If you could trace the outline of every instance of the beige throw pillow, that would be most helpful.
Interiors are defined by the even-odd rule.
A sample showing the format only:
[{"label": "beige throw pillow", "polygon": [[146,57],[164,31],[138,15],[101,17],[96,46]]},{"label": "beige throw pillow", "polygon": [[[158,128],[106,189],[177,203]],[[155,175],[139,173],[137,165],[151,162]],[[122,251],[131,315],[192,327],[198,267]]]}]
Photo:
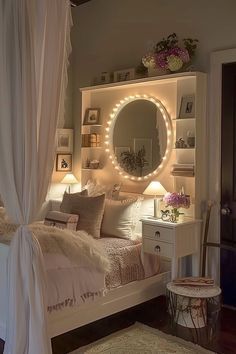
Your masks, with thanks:
[{"label": "beige throw pillow", "polygon": [[107,199],[105,203],[104,217],[102,222],[101,231],[102,235],[106,236],[114,236],[127,239],[135,239],[135,227],[139,219],[140,213],[141,199],[133,199],[113,200]]},{"label": "beige throw pillow", "polygon": [[99,238],[100,236],[101,225],[104,212],[105,194],[94,197],[88,197],[78,196],[76,200],[72,204],[71,213],[79,215],[79,221],[77,226],[77,230],[84,230],[95,238]]},{"label": "beige throw pillow", "polygon": [[88,195],[87,190],[83,190],[83,191],[75,193],[69,193],[65,192],[63,196],[63,199],[60,207],[60,211],[64,213],[71,213],[71,209],[74,208],[76,208],[76,201],[78,197],[84,196],[84,197]]}]

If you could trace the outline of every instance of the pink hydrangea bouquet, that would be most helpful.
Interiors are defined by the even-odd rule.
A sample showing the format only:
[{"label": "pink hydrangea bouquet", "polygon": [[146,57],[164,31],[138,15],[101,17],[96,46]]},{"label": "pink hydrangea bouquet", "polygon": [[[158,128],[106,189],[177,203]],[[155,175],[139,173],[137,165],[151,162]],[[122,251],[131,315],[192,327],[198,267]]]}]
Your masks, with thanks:
[{"label": "pink hydrangea bouquet", "polygon": [[168,36],[157,43],[153,51],[143,56],[142,61],[143,65],[148,68],[153,68],[160,69],[172,72],[178,71],[183,69],[188,66],[196,51],[198,39],[187,38],[183,39],[183,45],[179,45],[179,40],[175,32]]},{"label": "pink hydrangea bouquet", "polygon": [[169,210],[167,214],[165,211],[163,215],[165,215],[166,217],[166,221],[168,216],[169,221],[176,222],[178,219],[179,215],[184,214],[178,211],[179,208],[186,208],[186,209],[190,207],[190,198],[184,194],[174,192],[172,193],[168,193],[163,197],[163,201],[166,203],[166,207],[170,206],[171,207],[172,207],[171,213]]}]

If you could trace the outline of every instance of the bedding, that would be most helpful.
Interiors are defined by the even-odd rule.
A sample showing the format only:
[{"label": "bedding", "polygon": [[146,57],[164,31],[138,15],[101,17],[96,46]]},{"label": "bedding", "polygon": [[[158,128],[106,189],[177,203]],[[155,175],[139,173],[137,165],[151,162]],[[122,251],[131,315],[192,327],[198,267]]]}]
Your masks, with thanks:
[{"label": "bedding", "polygon": [[142,239],[130,240],[122,239],[111,237],[100,238],[99,242],[103,247],[109,259],[110,263],[110,271],[106,275],[105,281],[107,289],[111,289],[128,283],[133,281],[140,280],[158,273],[160,270],[160,260],[158,256],[149,254],[142,253]]},{"label": "bedding", "polygon": [[104,237],[96,241],[104,251],[109,259],[110,267],[106,274],[94,268],[90,269],[85,266],[79,267],[68,258],[63,255],[57,254],[44,254],[45,264],[48,283],[48,310],[51,311],[60,309],[66,306],[80,305],[85,302],[92,301],[97,297],[105,295],[110,290],[136,280],[140,280],[156,274],[160,271],[160,260],[156,255],[142,254],[141,244],[141,240],[128,240],[110,237]]},{"label": "bedding", "polygon": [[71,202],[65,207],[62,200],[61,211],[66,213],[79,214],[79,221],[77,227],[78,230],[84,230],[95,238],[100,238],[100,232],[103,215],[104,211],[105,199],[105,194],[103,194],[98,196],[92,197],[78,195],[76,198],[71,199]]},{"label": "bedding", "polygon": [[79,218],[79,215],[75,214],[61,213],[63,212],[55,211],[49,211],[46,216],[44,222],[45,225],[49,226],[53,226],[64,229],[70,229],[76,231]]},{"label": "bedding", "polygon": [[141,198],[136,198],[138,199],[133,199],[113,200],[106,199],[105,204],[105,208],[101,227],[101,231],[103,235],[110,235],[122,238],[129,239],[135,238],[136,234],[135,233],[135,228],[140,215]]},{"label": "bedding", "polygon": [[[141,243],[141,239],[132,240],[110,237],[103,237],[97,240],[90,236],[85,231],[75,231],[47,226],[40,223],[36,223],[29,226],[41,245],[45,262],[45,266],[47,281],[48,312],[68,306],[79,305],[85,302],[94,300],[97,296],[103,296],[107,291],[126,284],[133,281],[140,280],[158,273],[160,268],[160,263],[158,257],[142,253]],[[17,225],[10,224],[2,222],[0,225],[0,243],[9,244]]]}]

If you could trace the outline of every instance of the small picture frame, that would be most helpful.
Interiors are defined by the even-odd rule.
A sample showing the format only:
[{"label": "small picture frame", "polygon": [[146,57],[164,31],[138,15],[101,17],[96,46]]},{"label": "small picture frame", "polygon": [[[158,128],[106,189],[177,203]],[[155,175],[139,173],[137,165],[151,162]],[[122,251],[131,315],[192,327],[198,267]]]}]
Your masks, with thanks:
[{"label": "small picture frame", "polygon": [[194,118],[195,116],[195,96],[193,95],[186,95],[182,97],[181,102],[180,110],[179,114],[179,118]]},{"label": "small picture frame", "polygon": [[56,163],[56,171],[61,172],[68,172],[72,171],[72,154],[57,154]]},{"label": "small picture frame", "polygon": [[135,70],[136,69],[132,68],[130,69],[129,69],[117,71],[114,72],[114,82],[118,82],[131,80],[134,79],[135,75]]},{"label": "small picture frame", "polygon": [[105,84],[110,82],[110,73],[108,72],[102,72],[100,76],[99,84],[100,83],[101,84]]},{"label": "small picture frame", "polygon": [[84,120],[83,124],[86,125],[92,125],[99,124],[100,114],[100,108],[87,108],[85,113]]},{"label": "small picture frame", "polygon": [[59,152],[68,153],[72,153],[73,151],[73,129],[57,129],[56,136],[56,151]]}]

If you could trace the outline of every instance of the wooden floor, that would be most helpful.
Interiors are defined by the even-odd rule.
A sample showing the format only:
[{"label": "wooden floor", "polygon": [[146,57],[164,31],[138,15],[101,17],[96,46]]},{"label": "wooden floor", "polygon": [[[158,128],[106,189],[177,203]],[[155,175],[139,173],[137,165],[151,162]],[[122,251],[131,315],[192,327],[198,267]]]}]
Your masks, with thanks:
[{"label": "wooden floor", "polygon": [[[84,326],[78,329],[57,337],[53,338],[52,342],[53,350],[53,354],[65,354],[78,348],[110,334],[121,329],[128,327],[137,321],[171,334],[171,330],[169,321],[169,317],[167,313],[165,297],[160,297],[133,308],[95,322],[89,325]],[[236,354],[236,312],[222,307],[218,325],[217,335],[213,342],[207,345],[203,344],[206,348],[215,352],[225,354]],[[191,333],[187,330],[180,326],[178,328],[178,336],[191,341]],[[2,353],[1,344],[0,345],[0,354]]]},{"label": "wooden floor", "polygon": [[[128,327],[137,321],[171,334],[171,330],[169,318],[166,307],[166,302],[165,297],[160,297],[146,303],[96,322],[55,338],[52,341],[54,354],[65,354],[81,346],[86,345],[94,341],[121,329]],[[224,354],[236,354],[236,311],[222,308],[218,324],[217,335],[212,344],[204,345],[207,349]],[[178,336],[188,340],[192,339],[191,333],[180,325],[178,328]]]}]

